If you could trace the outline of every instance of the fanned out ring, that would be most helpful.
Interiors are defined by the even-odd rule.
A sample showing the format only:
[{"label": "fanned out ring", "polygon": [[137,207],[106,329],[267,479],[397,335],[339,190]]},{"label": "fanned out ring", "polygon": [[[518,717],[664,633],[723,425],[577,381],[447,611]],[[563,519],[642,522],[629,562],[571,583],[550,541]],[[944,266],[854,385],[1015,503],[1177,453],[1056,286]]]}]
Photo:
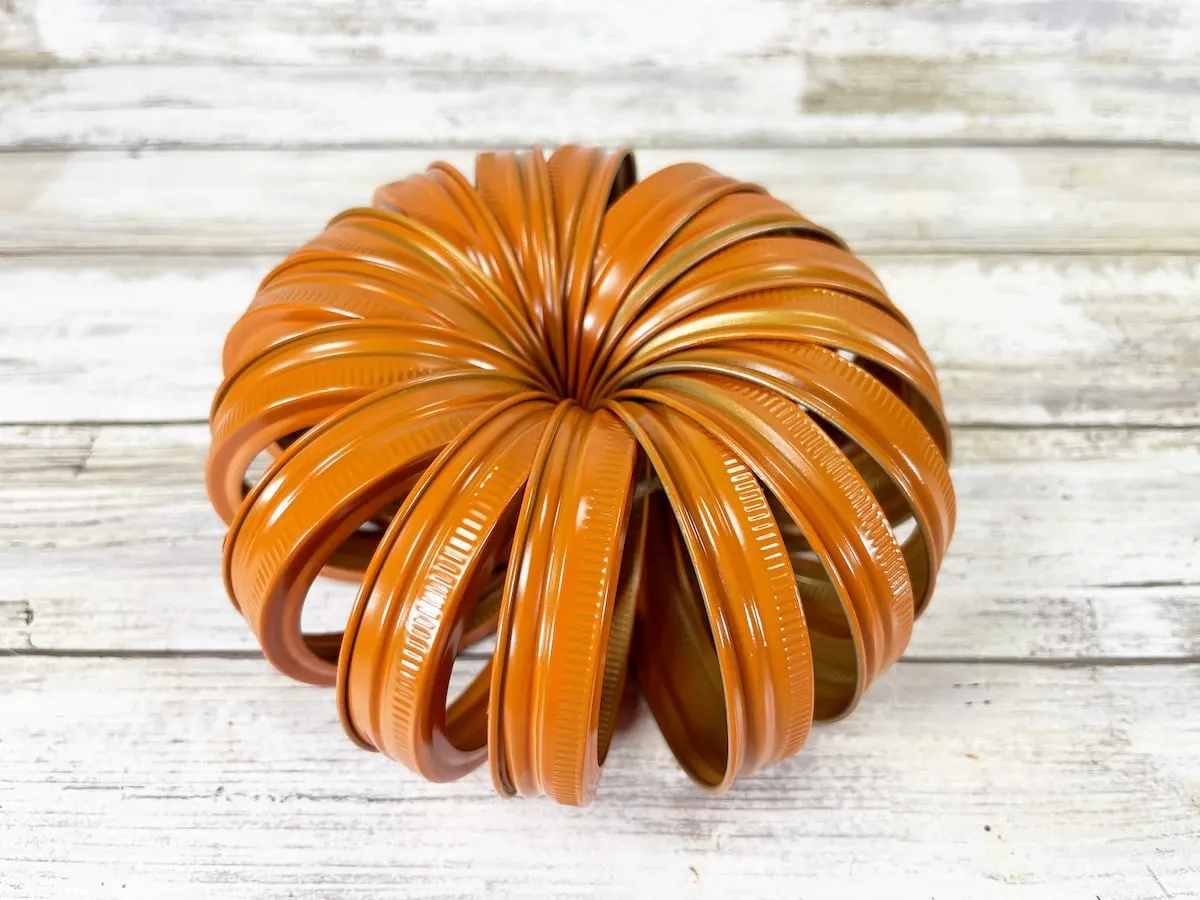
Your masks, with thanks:
[{"label": "fanned out ring", "polygon": [[[347,735],[436,782],[459,778],[487,761],[496,791],[584,806],[594,797],[628,679],[634,678],[678,762],[697,783],[716,791],[801,749],[813,721],[844,717],[908,644],[914,620],[926,609],[955,525],[950,436],[932,363],[877,277],[835,236],[753,185],[691,163],[670,166],[638,182],[632,153],[568,146],[552,152],[482,153],[476,159],[474,183],[445,162],[377,190],[371,206],[349,209],[270,272],[224,342],[224,381],[213,400],[206,483],[212,503],[229,528],[223,551],[226,588],[274,667],[301,681],[335,686]],[[305,634],[300,615],[311,584],[321,574],[358,583],[345,633]],[[449,705],[450,673],[462,650],[492,635],[491,659]],[[246,473],[264,451],[272,461],[252,485]]]}]

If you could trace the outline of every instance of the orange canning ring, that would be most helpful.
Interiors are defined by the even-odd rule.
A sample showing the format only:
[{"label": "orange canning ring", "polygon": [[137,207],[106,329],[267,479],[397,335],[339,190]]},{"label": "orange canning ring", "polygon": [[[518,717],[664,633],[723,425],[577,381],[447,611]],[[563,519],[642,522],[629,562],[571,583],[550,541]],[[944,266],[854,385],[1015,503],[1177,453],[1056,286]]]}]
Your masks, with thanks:
[{"label": "orange canning ring", "polygon": [[[480,153],[472,180],[445,163],[376,190],[371,206],[348,209],[266,275],[223,348],[224,380],[213,401],[206,483],[212,505],[229,527],[224,546],[225,587],[274,666],[302,682],[332,685],[347,735],[435,782],[459,778],[487,761],[496,791],[585,806],[595,795],[628,678],[635,681],[678,762],[697,783],[715,792],[800,750],[814,721],[845,716],[908,644],[914,621],[926,609],[955,527],[950,435],[933,364],[880,281],[841,239],[753,185],[690,162],[668,167],[639,182],[632,152],[566,146],[552,152]],[[359,587],[344,633],[306,634],[300,625],[305,597],[318,575],[352,580]],[[492,648],[451,701],[451,671],[467,649],[493,635]],[[263,453],[269,461],[256,481],[248,476]]]}]

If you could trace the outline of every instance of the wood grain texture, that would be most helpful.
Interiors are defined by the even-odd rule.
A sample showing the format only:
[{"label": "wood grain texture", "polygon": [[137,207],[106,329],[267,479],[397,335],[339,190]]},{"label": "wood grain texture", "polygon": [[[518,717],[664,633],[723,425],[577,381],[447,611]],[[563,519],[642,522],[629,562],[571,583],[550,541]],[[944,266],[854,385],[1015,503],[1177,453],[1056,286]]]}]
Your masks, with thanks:
[{"label": "wood grain texture", "polygon": [[[645,175],[674,162],[694,160],[763,186],[810,217],[837,230],[861,253],[1056,253],[1200,252],[1200,154],[1181,149],[1024,147],[814,148],[793,150],[643,149],[638,145],[639,170]],[[368,202],[375,187],[421,170],[442,158],[472,173],[473,150],[434,147],[420,150],[260,151],[113,151],[0,154],[0,253],[46,253],[79,250],[129,250],[283,254],[312,235],[338,210]]]},{"label": "wood grain texture", "polygon": [[1102,4],[993,0],[910,0],[906,2],[843,0],[694,0],[648,4],[627,0],[580,0],[566,5],[547,0],[415,0],[356,2],[349,0],[262,0],[254,4],[220,0],[9,0],[9,26],[0,36],[0,50],[11,63],[96,64],[173,62],[296,65],[336,65],[366,60],[422,66],[513,68],[523,64],[562,69],[604,65],[671,65],[683,60],[699,64],[765,54],[792,46],[818,57],[878,53],[884,45],[917,58],[954,60],[975,55],[998,57],[1020,50],[1024,59],[1105,62],[1122,54],[1130,61],[1159,65],[1192,61],[1194,46],[1188,42],[1200,26],[1200,15],[1188,0],[1108,0]]},{"label": "wood grain texture", "polygon": [[[927,81],[928,72],[911,59],[869,59],[859,64],[814,68],[799,56],[672,72],[587,75],[526,72],[429,72],[378,66],[299,69],[213,66],[131,66],[0,71],[0,94],[8,108],[0,124],[0,148],[121,148],[145,146],[312,147],[381,145],[510,144],[575,142],[643,146],[781,146],[958,140],[1124,142],[1149,133],[1157,140],[1191,145],[1200,137],[1200,100],[1195,72],[1147,78],[1140,67],[1121,63],[1073,68],[998,60],[964,64]],[[1056,90],[1063,75],[1075,82]]]},{"label": "wood grain texture", "polygon": [[[1200,656],[1200,464],[1200,431],[1041,431],[970,429],[959,432],[954,475],[961,513],[958,528],[930,610],[916,628],[910,654],[917,657],[1077,659],[1122,657],[1185,658]],[[257,645],[225,597],[219,570],[223,528],[204,496],[202,470],[208,435],[203,426],[147,427],[3,427],[0,437],[0,571],[20,574],[5,587],[6,612],[0,615],[0,646],[19,651],[251,651]],[[341,628],[354,590],[343,583],[320,584],[305,614],[311,628]]]},{"label": "wood grain texture", "polygon": [[330,692],[289,683],[254,660],[61,660],[0,658],[0,719],[24,724],[5,738],[0,784],[5,830],[0,883],[12,896],[285,898],[406,897],[843,897],[849,884],[862,896],[1090,898],[1117,900],[1196,896],[1200,875],[1195,849],[1200,839],[1200,721],[1193,714],[1200,666],[1066,669],[978,665],[903,665],[887,674],[852,718],[817,730],[799,756],[741,782],[723,799],[704,795],[681,774],[643,710],[632,730],[617,735],[596,802],[584,811],[494,797],[485,771],[448,786],[423,783],[393,762],[355,748],[340,732]]},{"label": "wood grain texture", "polygon": [[[654,4],[633,0],[0,0],[0,897],[61,898],[742,897],[1122,900],[1200,896],[1200,250],[1200,6],[1190,0],[677,0]],[[473,149],[539,141],[629,144],[645,172],[688,158],[758,183],[846,237],[875,267],[932,351],[955,425],[959,527],[932,604],[907,653],[845,722],[817,729],[803,754],[712,799],[684,779],[645,713],[616,742],[596,805],[585,811],[496,799],[483,773],[451,785],[429,785],[342,737],[330,692],[295,685],[269,668],[223,593],[219,560],[223,529],[202,492],[207,413],[224,333],[271,264],[377,186],[445,157],[469,169]],[[322,583],[304,616],[314,629],[340,626],[353,588]],[[479,650],[454,674],[457,685],[479,665]]]},{"label": "wood grain texture", "polygon": [[[911,318],[938,368],[949,415],[956,424],[1198,425],[1200,414],[1200,257],[909,256],[867,255],[894,297]],[[0,422],[203,420],[220,379],[220,350],[224,336],[275,261],[274,257],[125,256],[10,259],[0,271],[4,315],[0,320]]]},{"label": "wood grain texture", "polygon": [[[265,3],[252,10],[231,1],[117,4],[114,0],[19,0],[0,42],[10,67],[0,73],[0,94],[7,109],[0,123],[0,145],[15,146],[394,144],[584,140],[652,145],[743,145],[924,140],[1093,140],[1194,142],[1200,134],[1197,46],[1200,18],[1185,0],[997,3],[852,3],[848,0],[676,2],[656,5],[637,2],[438,4]],[[395,113],[379,114],[389,97]]]}]

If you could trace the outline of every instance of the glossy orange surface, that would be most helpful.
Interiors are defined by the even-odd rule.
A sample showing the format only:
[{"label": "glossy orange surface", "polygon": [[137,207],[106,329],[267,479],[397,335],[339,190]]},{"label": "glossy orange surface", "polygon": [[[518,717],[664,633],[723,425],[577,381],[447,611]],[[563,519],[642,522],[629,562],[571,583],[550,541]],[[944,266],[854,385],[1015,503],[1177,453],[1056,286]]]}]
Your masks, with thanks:
[{"label": "glossy orange surface", "polygon": [[[437,782],[456,779],[487,762],[496,791],[583,806],[594,797],[629,679],[634,679],[680,765],[699,784],[716,791],[801,749],[813,721],[843,717],[902,652],[930,598],[956,522],[949,434],[933,366],[907,320],[872,271],[836,236],[754,186],[692,163],[671,166],[638,182],[632,154],[569,146],[555,152],[480,153],[472,180],[445,163],[377,190],[371,207],[348,209],[267,275],[223,347],[224,381],[213,400],[206,488],[229,528],[224,549],[225,586],[273,665],[300,681],[336,686],[341,719],[350,738]],[[343,634],[304,634],[300,618],[306,594],[319,575],[353,580],[359,588]],[[493,636],[491,660],[449,704],[450,672],[463,649]],[[253,485],[246,473],[264,451],[272,461]]]}]

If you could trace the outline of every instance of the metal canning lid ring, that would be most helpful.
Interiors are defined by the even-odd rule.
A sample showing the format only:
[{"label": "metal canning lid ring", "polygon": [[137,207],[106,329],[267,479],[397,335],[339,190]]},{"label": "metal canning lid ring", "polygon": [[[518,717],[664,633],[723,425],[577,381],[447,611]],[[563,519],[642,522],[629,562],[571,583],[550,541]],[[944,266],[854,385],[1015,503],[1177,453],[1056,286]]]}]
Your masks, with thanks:
[{"label": "metal canning lid ring", "polygon": [[353,229],[355,236],[350,249],[361,247],[375,248],[386,261],[395,253],[407,254],[420,251],[425,261],[451,285],[476,304],[486,322],[497,328],[510,342],[515,352],[537,365],[544,362],[532,324],[528,322],[518,304],[504,292],[474,264],[468,256],[442,237],[414,220],[372,206],[344,211],[332,220],[327,235],[333,233],[333,228]]},{"label": "metal canning lid ring", "polygon": [[617,726],[618,717],[628,678],[637,607],[644,595],[646,540],[649,529],[649,505],[651,492],[648,488],[648,471],[643,455],[640,459],[641,474],[636,479],[619,570],[600,693],[597,727],[597,743],[598,765],[603,767]]},{"label": "metal canning lid ring", "polygon": [[[544,495],[543,483],[555,437],[566,418],[573,412],[574,403],[563,400],[556,408],[542,433],[540,442],[532,458],[524,496],[515,525],[510,557],[497,614],[497,622],[490,681],[491,708],[488,720],[488,745],[489,767],[494,787],[502,796],[512,796],[518,792],[517,782],[528,784],[527,763],[524,756],[519,757],[523,768],[519,779],[512,774],[505,729],[506,718],[514,714],[515,704],[528,699],[528,690],[523,696],[518,692],[512,708],[506,702],[508,665],[517,610],[517,595],[525,595],[527,585],[536,581],[527,571],[537,560],[532,553],[529,537],[535,518],[549,512],[541,501]],[[528,718],[521,716],[513,723],[517,729],[524,728]],[[521,607],[527,608],[531,600],[527,598]],[[527,706],[522,706],[522,710],[527,717]]]},{"label": "metal canning lid ring", "polygon": [[[782,288],[749,292],[739,296],[704,304],[671,326],[647,338],[634,358],[641,365],[681,346],[729,339],[731,331],[745,330],[741,338],[770,337],[834,346],[874,359],[892,369],[927,394],[932,402],[941,402],[932,365],[911,332],[878,307],[842,291],[818,287]],[[752,333],[764,324],[776,333],[763,335]]]},{"label": "metal canning lid ring", "polygon": [[286,436],[309,428],[353,401],[390,385],[408,382],[440,370],[492,372],[528,389],[536,386],[535,376],[489,349],[424,326],[409,326],[398,332],[392,320],[347,320],[313,328],[305,333],[285,339],[229,375],[217,393],[211,417],[212,438],[206,469],[208,491],[219,514],[229,523],[245,495],[245,471],[256,455]]},{"label": "metal canning lid ring", "polygon": [[604,376],[602,351],[617,313],[631,288],[674,234],[705,207],[721,197],[739,191],[761,191],[758,187],[713,172],[702,166],[681,164],[663,170],[631,188],[613,206],[605,218],[600,237],[590,294],[583,314],[579,332],[576,381],[581,399],[592,400],[594,385]]},{"label": "metal canning lid ring", "polygon": [[902,652],[911,631],[913,599],[907,569],[893,532],[864,482],[837,447],[808,416],[780,395],[723,375],[686,376],[666,375],[653,378],[645,388],[627,393],[676,408],[728,443],[774,494],[784,509],[804,532],[838,590],[852,630],[861,640],[862,683],[850,694],[822,694],[821,659],[816,659],[819,716],[840,715],[856,703],[867,685]]},{"label": "metal canning lid ring", "polygon": [[418,256],[384,259],[352,255],[342,250],[310,249],[300,250],[265,278],[248,311],[253,312],[283,304],[302,304],[318,307],[346,317],[363,318],[373,317],[404,318],[446,326],[463,332],[473,331],[477,339],[484,335],[499,337],[500,332],[482,319],[461,292],[439,279],[435,271]]},{"label": "metal canning lid ring", "polygon": [[[555,513],[545,532],[530,534],[530,554],[545,558],[536,632],[530,718],[535,754],[531,764],[538,788],[561,803],[582,806],[591,800],[599,780],[601,702],[610,652],[622,657],[628,649],[610,645],[622,568],[622,556],[632,509],[637,452],[637,442],[619,420],[605,409],[573,416],[572,426],[558,430],[556,444],[566,444],[563,455],[551,455],[551,461],[562,460],[562,477],[555,494],[542,497],[543,507],[553,504]],[[533,587],[527,583],[518,603],[524,603]],[[636,560],[636,550],[625,561]]]},{"label": "metal canning lid ring", "polygon": [[372,394],[314,428],[276,460],[240,508],[225,543],[225,569],[230,596],[254,630],[268,659],[280,670],[301,680],[331,685],[336,677],[333,661],[316,656],[306,644],[300,630],[301,606],[313,579],[332,554],[363,522],[407,494],[414,477],[461,428],[486,408],[490,390],[493,400],[514,391],[505,381],[463,377],[453,379],[435,377],[406,385],[391,394]]},{"label": "metal canning lid ring", "polygon": [[280,340],[305,333],[309,328],[350,319],[397,319],[412,323],[445,328],[449,320],[388,291],[380,290],[365,279],[357,280],[346,274],[306,273],[296,272],[285,281],[280,281],[258,295],[251,307],[228,332],[223,349],[223,372],[227,375]]},{"label": "metal canning lid ring", "polygon": [[[444,200],[439,204],[426,204],[431,219],[443,224],[457,221],[455,232],[461,237],[454,245],[478,264],[500,289],[500,304],[507,310],[507,297],[517,298],[519,314],[515,318],[519,325],[528,325],[533,334],[533,357],[540,361],[539,342],[544,342],[545,335],[539,321],[528,314],[535,309],[530,298],[537,282],[531,282],[514,248],[503,233],[494,208],[490,208],[480,182],[478,190],[474,190],[458,170],[444,163],[434,163],[423,178],[442,187]],[[561,391],[558,370],[551,359],[543,374],[554,388]],[[398,197],[395,190],[381,194],[377,192],[377,206],[391,207]],[[477,172],[480,162],[488,154],[481,154],[477,159]],[[539,317],[545,315],[544,307],[538,306]],[[536,261],[525,259],[531,266]]]},{"label": "metal canning lid ring", "polygon": [[[554,539],[561,580],[548,586],[571,586],[572,590],[547,590],[548,601],[543,607],[542,631],[553,635],[546,664],[540,668],[539,715],[542,754],[540,778],[546,793],[560,803],[582,806],[590,802],[595,794],[624,683],[643,553],[642,505],[634,500],[639,456],[636,441],[618,419],[603,409],[589,414],[580,460],[570,471]],[[571,693],[577,678],[582,697]]]},{"label": "metal canning lid ring", "polygon": [[[515,503],[529,475],[531,455],[553,406],[534,395],[522,395],[485,411],[431,467],[391,523],[384,538],[388,552],[377,555],[360,588],[355,633],[344,646],[339,668],[346,668],[346,711],[349,725],[365,742],[434,781],[460,777],[483,761],[486,745],[482,718],[458,715],[445,707],[449,678],[463,628],[492,570],[485,562],[515,514]],[[477,677],[482,684],[489,680],[486,671]]]},{"label": "metal canning lid ring", "polygon": [[559,305],[563,310],[564,382],[567,391],[576,393],[580,335],[593,274],[593,267],[607,211],[636,182],[636,164],[633,154],[627,151],[608,152],[596,149],[567,146],[554,151],[548,164],[555,203],[559,247],[562,257]]},{"label": "metal canning lid ring", "polygon": [[[537,371],[487,345],[431,326],[390,319],[342,320],[314,325],[303,332],[279,338],[227,374],[214,397],[209,419],[214,428],[240,401],[229,394],[261,391],[260,385],[278,376],[293,374],[302,367],[326,367],[338,360],[368,360],[366,367],[335,367],[304,387],[326,390],[331,377],[335,383],[362,384],[365,389],[376,390],[394,382],[388,378],[398,364],[401,372],[415,370],[474,369],[496,372],[537,387]],[[242,401],[241,419],[254,418],[257,408]],[[256,397],[259,402],[271,403],[272,395]]]},{"label": "metal canning lid ring", "polygon": [[[876,379],[831,351],[817,346],[786,342],[747,341],[677,353],[644,371],[646,376],[669,372],[720,372],[778,391],[838,428],[879,465],[882,483],[871,485],[877,500],[887,508],[885,488],[893,490],[900,496],[899,517],[915,516],[918,526],[903,546],[914,587],[916,616],[922,612],[931,595],[936,574],[954,529],[955,505],[948,468],[931,438],[911,412]],[[851,460],[866,478],[865,458],[857,456]]]},{"label": "metal canning lid ring", "polygon": [[446,238],[457,248],[473,260],[509,295],[523,297],[526,291],[512,249],[499,231],[499,226],[491,212],[457,169],[445,163],[434,163],[426,172],[379,188],[374,195],[373,206],[416,219]]},{"label": "metal canning lid ring", "polygon": [[[536,453],[514,535],[513,550],[498,619],[491,688],[494,714],[489,717],[489,756],[494,786],[502,795],[545,792],[564,804],[585,805],[594,793],[613,731],[625,680],[636,602],[641,587],[648,493],[635,497],[636,444],[610,413],[583,413],[574,404],[563,402],[550,420]],[[527,656],[526,641],[544,648],[534,670],[524,667],[508,680],[508,664],[514,657],[519,665]],[[540,761],[532,758],[529,748],[537,745],[545,751]],[[553,556],[539,552],[549,543]]]},{"label": "metal canning lid ring", "polygon": [[914,604],[911,586],[896,537],[868,486],[837,446],[807,414],[779,394],[723,376],[701,376],[681,386],[682,379],[671,379],[672,385],[706,401],[707,409],[722,408],[721,429],[732,420],[731,414],[752,426],[741,433],[764,446],[769,437],[784,436],[790,439],[778,452],[753,457],[774,465],[781,459],[788,470],[798,461],[811,468],[808,485],[822,488],[832,506],[839,509],[842,528],[836,532],[847,545],[852,545],[870,585],[865,594],[871,601],[872,618],[881,623],[886,642],[885,665],[899,657],[911,634]]},{"label": "metal canning lid ring", "polygon": [[[955,528],[950,434],[936,373],[910,322],[873,272],[839,237],[754,185],[691,162],[670,166],[640,181],[632,152],[566,145],[552,151],[478,153],[472,180],[445,162],[377,189],[369,205],[348,208],[266,274],[221,348],[222,382],[212,398],[205,485],[214,509],[229,524],[221,558],[226,591],[275,667],[300,681],[334,685],[339,716],[349,739],[437,782],[458,778],[487,761],[495,790],[586,806],[596,793],[628,678],[634,678],[679,765],[697,783],[714,792],[801,749],[813,721],[845,716],[908,644],[914,621],[927,607]],[[304,600],[318,574],[355,581],[358,589],[343,633],[308,634],[301,628]],[[452,701],[450,679],[462,650],[495,634],[493,655]]]},{"label": "metal canning lid ring", "polygon": [[546,601],[544,587],[551,573],[550,545],[567,468],[577,453],[585,413],[577,406],[569,403],[546,452],[537,495],[530,504],[533,513],[523,540],[523,550],[518,585],[511,601],[502,695],[498,698],[501,703],[503,750],[509,780],[517,793],[528,796],[542,793],[537,770],[538,726],[534,692],[538,669],[545,664],[541,627],[542,606]]},{"label": "metal canning lid ring", "polygon": [[774,232],[796,227],[796,217],[775,216],[711,221],[712,213],[731,200],[759,195],[734,193],[722,196],[682,227],[660,252],[656,265],[642,274],[627,290],[613,311],[597,358],[605,370],[598,382],[602,390],[639,346],[667,324],[719,301],[762,290],[788,288],[830,288],[848,292],[880,307],[908,328],[908,321],[891,303],[874,273],[845,251],[822,240]]},{"label": "metal canning lid ring", "polygon": [[932,365],[911,333],[885,313],[865,302],[837,292],[814,289],[763,292],[738,299],[723,301],[674,324],[646,342],[627,366],[628,371],[638,371],[679,350],[736,340],[787,340],[814,344],[854,354],[858,364],[868,360],[902,381],[914,392],[902,397],[929,432],[945,456],[949,457],[949,431]]},{"label": "metal canning lid ring", "polygon": [[640,687],[667,743],[689,778],[718,793],[728,789],[741,768],[745,742],[744,698],[722,621],[709,619],[703,592],[677,519],[664,492],[651,496],[645,598],[638,608],[638,624],[634,644],[634,662]]},{"label": "metal canning lid ring", "polygon": [[[621,378],[624,366],[644,344],[667,327],[724,300],[742,298],[762,291],[799,290],[829,290],[845,293],[879,307],[911,331],[906,318],[891,303],[874,274],[849,254],[819,242],[788,237],[759,238],[732,245],[727,251],[693,262],[682,276],[660,279],[667,287],[657,290],[652,303],[639,302],[624,323],[610,330],[606,378],[601,384],[602,391]],[[736,231],[740,223],[735,222],[706,236],[708,241],[718,243],[726,232]],[[730,195],[724,200],[753,195]],[[644,289],[640,281],[634,294]]]},{"label": "metal canning lid ring", "polygon": [[528,318],[539,336],[549,360],[559,377],[560,388],[565,353],[561,318],[556,300],[560,285],[559,262],[549,167],[540,149],[535,147],[529,154],[481,153],[476,158],[476,180],[479,195],[492,213],[506,240],[505,247],[511,247],[510,263],[519,274],[519,292]]},{"label": "metal canning lid ring", "polygon": [[692,463],[682,446],[660,435],[657,440],[644,426],[656,427],[657,417],[652,411],[613,403],[609,406],[624,417],[661,480],[665,492],[652,498],[643,601],[639,605],[635,655],[639,684],[665,740],[683,769],[695,782],[718,793],[729,789],[750,754],[745,690],[725,608],[717,563],[710,554],[709,535],[700,528],[700,520],[691,513],[687,469]]},{"label": "metal canning lid ring", "polygon": [[[348,258],[360,266],[365,264],[380,277],[392,280],[397,288],[414,291],[418,296],[427,297],[432,307],[440,307],[464,330],[487,336],[514,354],[536,365],[538,357],[532,346],[532,335],[512,322],[514,314],[496,287],[476,270],[471,261],[455,248],[414,221],[391,216],[382,210],[361,208],[346,211],[338,222],[307,247],[293,255],[286,266],[297,268],[305,264],[330,263],[341,267]],[[281,269],[267,278],[277,278],[287,269]]]},{"label": "metal canning lid ring", "polygon": [[[813,713],[812,662],[808,646],[808,630],[785,547],[758,480],[730,449],[685,416],[668,407],[640,407],[625,404],[618,407],[646,447],[652,445],[662,459],[665,486],[686,535],[695,534],[696,547],[703,545],[724,586],[715,594],[724,611],[746,700],[747,743],[742,771],[748,773],[797,751],[807,736]],[[698,571],[702,591],[706,578]]]}]

